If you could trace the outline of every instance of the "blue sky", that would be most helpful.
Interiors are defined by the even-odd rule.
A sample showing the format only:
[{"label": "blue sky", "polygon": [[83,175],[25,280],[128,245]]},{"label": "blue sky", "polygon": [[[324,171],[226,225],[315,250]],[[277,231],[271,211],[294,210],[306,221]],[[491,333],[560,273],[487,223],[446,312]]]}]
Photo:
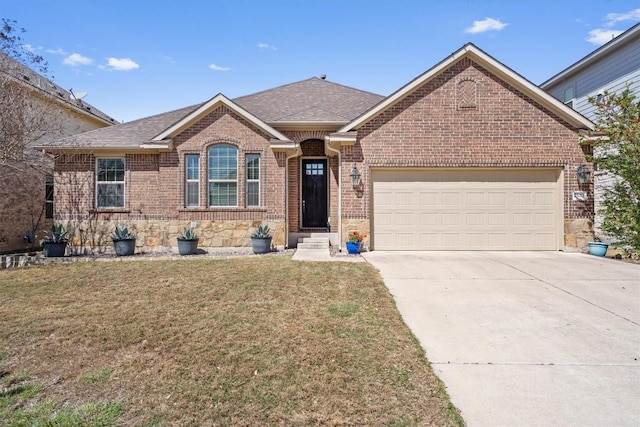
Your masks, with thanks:
[{"label": "blue sky", "polygon": [[336,0],[252,0],[0,0],[0,17],[16,20],[27,32],[22,35],[24,42],[47,59],[56,83],[75,92],[89,92],[85,100],[119,121],[127,121],[202,102],[220,93],[232,98],[325,74],[330,81],[384,95],[390,94],[443,59],[469,41],[538,85],[586,55],[611,38],[640,21],[640,0],[447,0],[384,1]]}]

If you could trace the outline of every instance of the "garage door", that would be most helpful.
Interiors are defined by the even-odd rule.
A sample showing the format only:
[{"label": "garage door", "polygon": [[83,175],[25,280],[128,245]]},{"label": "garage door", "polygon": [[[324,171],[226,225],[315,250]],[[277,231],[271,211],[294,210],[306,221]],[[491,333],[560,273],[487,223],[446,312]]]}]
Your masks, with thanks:
[{"label": "garage door", "polygon": [[559,181],[560,169],[466,169],[436,170],[393,169],[377,170],[372,171],[373,185],[373,248],[380,250],[559,250],[562,233],[562,192]]}]

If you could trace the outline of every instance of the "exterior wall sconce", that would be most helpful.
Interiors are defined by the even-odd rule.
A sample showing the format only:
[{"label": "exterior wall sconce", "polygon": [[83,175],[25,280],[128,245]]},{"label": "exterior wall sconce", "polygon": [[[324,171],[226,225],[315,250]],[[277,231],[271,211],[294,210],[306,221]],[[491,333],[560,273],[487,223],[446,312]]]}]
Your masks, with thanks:
[{"label": "exterior wall sconce", "polygon": [[355,164],[354,165],[351,171],[350,176],[352,186],[355,188],[359,186],[361,182],[361,175],[357,168]]},{"label": "exterior wall sconce", "polygon": [[578,183],[582,185],[589,183],[589,180],[591,172],[589,171],[585,165],[581,164],[577,169],[577,173]]}]

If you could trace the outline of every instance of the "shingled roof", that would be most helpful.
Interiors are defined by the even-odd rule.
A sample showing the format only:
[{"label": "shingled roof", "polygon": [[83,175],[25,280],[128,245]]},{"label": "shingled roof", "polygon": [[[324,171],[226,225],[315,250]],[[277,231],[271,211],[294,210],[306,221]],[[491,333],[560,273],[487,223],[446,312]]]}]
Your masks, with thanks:
[{"label": "shingled roof", "polygon": [[103,122],[109,124],[114,124],[118,122],[94,106],[78,98],[70,91],[64,89],[49,79],[45,77],[3,52],[0,52],[0,72],[9,76],[24,85],[45,93],[74,109],[78,110],[88,116],[93,116]]},{"label": "shingled roof", "polygon": [[38,148],[52,149],[57,148],[63,149],[74,148],[139,148],[143,144],[149,142],[152,138],[165,129],[169,127],[194,110],[203,104],[198,104],[164,113],[113,126],[97,129],[44,144]]},{"label": "shingled roof", "polygon": [[347,123],[382,100],[383,96],[334,83],[314,77],[309,79],[281,86],[264,91],[233,99],[233,101],[265,122],[274,125],[296,122],[338,122]]},{"label": "shingled roof", "polygon": [[[343,125],[383,100],[383,96],[345,86],[314,77],[309,79],[233,99],[232,101],[265,123],[274,126],[290,124],[313,123]],[[105,128],[92,131],[44,144],[39,148],[50,149],[88,148],[95,149],[119,148],[126,149],[139,148],[206,103],[202,103],[180,109]]]}]

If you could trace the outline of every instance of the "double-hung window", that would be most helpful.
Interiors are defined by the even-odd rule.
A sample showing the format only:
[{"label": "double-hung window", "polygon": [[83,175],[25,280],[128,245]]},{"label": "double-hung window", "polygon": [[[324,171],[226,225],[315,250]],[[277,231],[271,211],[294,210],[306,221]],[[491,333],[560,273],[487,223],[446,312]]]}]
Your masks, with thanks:
[{"label": "double-hung window", "polygon": [[246,206],[260,206],[260,156],[257,154],[248,154],[246,157]]},{"label": "double-hung window", "polygon": [[185,203],[187,207],[195,207],[199,206],[199,191],[200,187],[199,183],[200,175],[200,155],[186,155],[185,160]]},{"label": "double-hung window", "polygon": [[216,207],[234,207],[238,205],[238,158],[238,150],[235,146],[223,144],[213,146],[208,149],[208,161],[209,205]]},{"label": "double-hung window", "polygon": [[125,158],[98,158],[96,165],[96,206],[99,208],[124,207],[125,203]]}]

